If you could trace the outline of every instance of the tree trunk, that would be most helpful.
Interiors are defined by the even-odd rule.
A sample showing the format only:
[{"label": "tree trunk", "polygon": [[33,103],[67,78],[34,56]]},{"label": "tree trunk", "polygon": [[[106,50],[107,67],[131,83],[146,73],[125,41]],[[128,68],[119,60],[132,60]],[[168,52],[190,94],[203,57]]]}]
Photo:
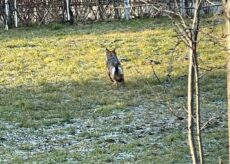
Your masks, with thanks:
[{"label": "tree trunk", "polygon": [[73,12],[71,8],[71,0],[66,0],[64,1],[66,14],[67,22],[71,22],[69,23],[72,24],[74,23],[74,19]]},{"label": "tree trunk", "polygon": [[195,83],[195,91],[196,107],[196,123],[197,127],[196,125],[197,135],[197,141],[199,153],[199,160],[200,164],[203,164],[204,163],[203,158],[203,151],[202,140],[200,124],[201,124],[200,117],[200,91],[199,74],[198,61],[197,57],[196,46],[195,49],[193,53],[194,67]]},{"label": "tree trunk", "polygon": [[[202,139],[200,131],[200,97],[199,78],[199,74],[198,63],[197,54],[198,38],[200,22],[200,17],[199,13],[201,8],[201,5],[199,0],[195,1],[195,8],[193,17],[193,21],[190,32],[190,44],[189,42],[190,54],[189,72],[188,79],[188,135],[190,151],[192,158],[193,164],[197,164],[198,163],[203,164],[203,154]],[[198,158],[196,147],[195,142],[194,128],[195,130],[194,124],[194,120],[196,117],[196,130],[197,142],[199,157],[199,161]],[[194,104],[196,104],[196,108],[194,108]],[[194,100],[194,95],[195,97],[195,103]],[[195,88],[195,93],[194,90],[194,86]],[[195,113],[196,115],[193,114]]]},{"label": "tree trunk", "polygon": [[181,0],[180,3],[180,11],[182,16],[185,16],[185,0]]},{"label": "tree trunk", "polygon": [[72,0],[69,0],[69,10],[70,20],[69,21],[71,25],[74,23],[74,17],[73,12],[71,6]]},{"label": "tree trunk", "polygon": [[5,29],[8,30],[9,28],[9,5],[8,0],[6,0],[4,1],[5,15],[5,21],[4,19],[5,23]]},{"label": "tree trunk", "polygon": [[230,0],[222,0],[224,10],[225,18],[225,33],[224,31],[226,38],[226,44],[228,56],[227,59],[227,102],[228,108],[227,106],[228,110],[228,140],[229,148],[228,146],[229,160],[230,163]]},{"label": "tree trunk", "polygon": [[69,5],[69,0],[66,0],[66,9],[67,17],[67,21],[71,20],[70,19],[70,13],[69,11],[70,7],[69,9],[70,3]]},{"label": "tree trunk", "polygon": [[[194,129],[194,62],[193,58],[194,54],[192,53],[194,53],[192,48],[190,48],[190,52],[189,57],[190,57],[189,62],[188,82],[188,100],[187,104],[188,108],[188,139],[190,150],[191,155],[193,163],[193,164],[197,164],[198,162],[197,154],[195,144],[194,138],[195,140]],[[191,40],[190,46],[193,47],[192,42]]]},{"label": "tree trunk", "polygon": [[128,20],[130,19],[130,4],[129,0],[124,0],[124,4],[125,14],[125,19]]},{"label": "tree trunk", "polygon": [[44,16],[44,22],[43,23],[47,25],[49,23],[48,20],[47,14],[48,12],[48,8],[47,10],[49,3],[48,5],[48,0],[45,1],[45,7],[46,5],[45,10],[43,18]]},{"label": "tree trunk", "polygon": [[185,0],[185,4],[184,7],[185,5],[185,10],[186,16],[190,16],[191,14],[191,12],[189,8],[189,1]]},{"label": "tree trunk", "polygon": [[117,7],[119,7],[119,1],[118,0],[114,0],[113,3],[114,11],[115,13],[114,18],[117,19],[120,17],[119,11]]},{"label": "tree trunk", "polygon": [[[226,37],[226,41],[228,55],[227,72],[227,89],[228,105],[228,128],[229,142],[229,146],[230,144],[230,0],[225,0],[227,1],[223,0],[226,2],[224,2],[225,14],[225,32],[227,39]],[[229,147],[229,162],[230,160],[230,146]]]},{"label": "tree trunk", "polygon": [[[199,76],[199,72],[197,54],[197,39],[198,31],[195,27],[195,29],[191,31],[191,37],[192,39],[190,45],[190,60],[189,64],[188,85],[188,136],[190,151],[192,158],[193,164],[203,164],[203,153],[202,138],[200,128],[200,95]],[[199,161],[196,147],[195,142],[195,136],[198,136],[197,137],[197,142],[199,157]],[[196,119],[196,135],[194,133],[195,129],[194,122],[195,117]],[[196,104],[196,107],[194,107],[194,104]]]},{"label": "tree trunk", "polygon": [[196,106],[196,119],[197,143],[199,155],[199,163],[202,164],[203,164],[204,160],[203,152],[202,139],[200,128],[201,121],[200,120],[200,95],[199,76],[199,72],[197,54],[198,36],[199,32],[200,20],[200,14],[201,4],[199,0],[197,0],[195,4],[195,8],[194,15],[192,30],[193,28],[192,35],[192,45],[194,70],[195,82],[195,88]]},{"label": "tree trunk", "polygon": [[17,2],[18,1],[14,0],[14,22],[16,29],[18,26],[18,22],[17,9]]},{"label": "tree trunk", "polygon": [[104,20],[104,16],[103,13],[104,15],[103,8],[103,1],[99,0],[97,0],[97,4],[98,8],[99,18],[100,20]]}]

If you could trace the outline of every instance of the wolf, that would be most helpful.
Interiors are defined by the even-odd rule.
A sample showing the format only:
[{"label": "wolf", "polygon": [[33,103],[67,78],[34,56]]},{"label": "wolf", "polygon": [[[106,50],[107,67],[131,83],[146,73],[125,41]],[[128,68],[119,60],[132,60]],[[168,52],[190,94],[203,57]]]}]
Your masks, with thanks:
[{"label": "wolf", "polygon": [[121,83],[123,86],[125,82],[124,79],[124,74],[123,69],[120,62],[117,57],[115,50],[115,49],[111,51],[106,48],[106,52],[107,62],[106,60],[107,72],[109,77],[112,82],[118,86],[118,83]]}]

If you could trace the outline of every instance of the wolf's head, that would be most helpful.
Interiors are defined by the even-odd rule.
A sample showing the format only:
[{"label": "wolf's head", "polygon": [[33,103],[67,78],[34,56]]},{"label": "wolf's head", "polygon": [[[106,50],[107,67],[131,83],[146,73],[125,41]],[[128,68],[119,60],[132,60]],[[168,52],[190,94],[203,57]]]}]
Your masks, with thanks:
[{"label": "wolf's head", "polygon": [[116,51],[115,50],[117,49],[115,49],[111,51],[110,50],[106,48],[106,53],[107,59],[111,58],[112,57],[116,57],[117,59]]},{"label": "wolf's head", "polygon": [[106,48],[107,63],[108,64],[115,66],[120,65],[120,62],[117,57],[115,49],[111,51]]}]

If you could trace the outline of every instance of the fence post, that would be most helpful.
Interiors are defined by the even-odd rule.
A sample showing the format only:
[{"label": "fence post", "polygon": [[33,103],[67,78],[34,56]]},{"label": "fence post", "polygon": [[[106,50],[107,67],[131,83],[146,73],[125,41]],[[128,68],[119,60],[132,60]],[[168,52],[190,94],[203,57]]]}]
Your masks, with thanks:
[{"label": "fence post", "polygon": [[9,16],[9,7],[8,0],[3,1],[6,3],[4,3],[5,11],[5,21],[4,19],[5,23],[5,30],[8,30],[9,28],[8,24]]},{"label": "fence post", "polygon": [[130,19],[130,7],[129,0],[124,0],[125,16],[125,19],[128,20]]},{"label": "fence post", "polygon": [[18,1],[14,0],[14,19],[16,29],[18,26],[18,22],[17,9],[17,2]]}]

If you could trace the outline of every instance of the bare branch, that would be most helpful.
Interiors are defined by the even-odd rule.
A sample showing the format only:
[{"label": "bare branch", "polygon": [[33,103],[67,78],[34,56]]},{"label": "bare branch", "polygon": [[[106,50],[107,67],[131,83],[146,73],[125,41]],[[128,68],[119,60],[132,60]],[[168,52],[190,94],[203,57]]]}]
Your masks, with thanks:
[{"label": "bare branch", "polygon": [[154,67],[155,66],[151,65],[152,70],[154,75],[159,83],[161,84],[162,83],[158,76],[157,75],[154,69]]},{"label": "bare branch", "polygon": [[175,112],[172,108],[171,101],[168,101],[168,109],[178,120],[182,120],[185,119],[181,116],[180,116],[176,113]]},{"label": "bare branch", "polygon": [[185,22],[181,12],[180,13],[179,8],[177,0],[174,0],[175,6],[176,4],[177,12],[178,17],[179,15],[180,21],[182,26],[186,29],[188,28]]},{"label": "bare branch", "polygon": [[211,0],[206,0],[209,4],[214,5],[216,4],[210,1]]},{"label": "bare branch", "polygon": [[210,126],[210,122],[215,119],[217,118],[215,117],[211,117],[208,121],[204,123],[204,124],[200,129],[201,131],[205,130],[208,126],[209,124]]}]

